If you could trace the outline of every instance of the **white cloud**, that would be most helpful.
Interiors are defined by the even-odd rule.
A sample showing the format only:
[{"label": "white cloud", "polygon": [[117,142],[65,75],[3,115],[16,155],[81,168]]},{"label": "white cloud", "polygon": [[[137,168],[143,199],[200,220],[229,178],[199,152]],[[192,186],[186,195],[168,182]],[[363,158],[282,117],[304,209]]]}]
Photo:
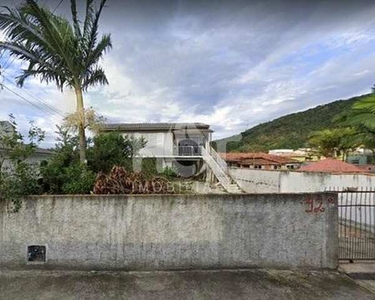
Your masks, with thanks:
[{"label": "white cloud", "polygon": [[[102,26],[104,32],[111,31],[113,35],[114,48],[105,58],[103,64],[110,82],[109,86],[93,88],[85,97],[86,106],[92,106],[112,122],[130,122],[189,121],[210,123],[216,131],[215,137],[222,137],[242,131],[249,127],[285,114],[364,92],[372,86],[374,77],[375,57],[374,23],[375,3],[363,0],[361,5],[355,3],[345,4],[333,1],[303,1],[293,4],[286,1],[238,1],[230,5],[226,2],[208,3],[180,2],[174,6],[155,5],[143,6],[136,2],[129,1],[123,8],[117,1],[110,5]],[[67,90],[62,94],[52,85],[39,84],[38,79],[30,79],[23,89],[64,113],[75,111],[75,94]],[[59,123],[60,117],[47,115],[34,109],[15,97],[0,92],[0,102],[2,106],[1,118],[14,111],[24,119],[34,119],[53,136],[54,123]],[[15,63],[10,71],[12,79],[20,65]],[[19,90],[22,95],[33,98],[23,90]]]}]

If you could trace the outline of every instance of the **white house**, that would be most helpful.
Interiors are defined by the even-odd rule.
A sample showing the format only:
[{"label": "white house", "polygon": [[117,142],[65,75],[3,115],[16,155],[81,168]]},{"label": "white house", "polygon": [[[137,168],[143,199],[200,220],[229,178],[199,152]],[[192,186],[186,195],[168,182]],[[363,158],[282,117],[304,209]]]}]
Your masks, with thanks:
[{"label": "white house", "polygon": [[101,128],[101,132],[107,132],[116,131],[128,136],[139,138],[143,137],[147,143],[145,147],[139,151],[139,157],[153,157],[157,158],[158,166],[161,169],[168,167],[172,167],[177,171],[186,176],[195,175],[204,171],[204,165],[202,155],[202,151],[210,148],[210,143],[212,139],[212,131],[209,125],[201,123],[123,123],[119,124],[106,124]]},{"label": "white house", "polygon": [[227,166],[225,162],[211,146],[212,136],[213,132],[208,124],[198,123],[122,123],[118,124],[107,124],[103,125],[99,132],[101,133],[112,132],[118,132],[124,135],[131,136],[138,138],[142,137],[146,140],[147,144],[140,152],[138,157],[155,157],[157,160],[159,171],[166,167],[171,167],[183,176],[203,175],[209,180],[213,175],[217,180],[226,190],[235,192],[238,188],[237,184],[233,183],[227,172]]}]

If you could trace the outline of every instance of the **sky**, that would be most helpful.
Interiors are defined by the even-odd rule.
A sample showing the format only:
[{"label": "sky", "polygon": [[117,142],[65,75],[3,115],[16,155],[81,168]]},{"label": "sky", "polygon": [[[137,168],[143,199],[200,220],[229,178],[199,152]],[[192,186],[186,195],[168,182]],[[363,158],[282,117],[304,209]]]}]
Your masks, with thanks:
[{"label": "sky", "polygon": [[[215,132],[214,139],[224,138],[241,132],[253,126],[293,112],[300,111],[336,100],[369,93],[375,81],[375,0],[339,1],[193,1],[176,1],[108,0],[100,25],[100,33],[112,33],[113,49],[107,53],[101,64],[105,69],[109,82],[108,86],[93,87],[85,96],[85,106],[93,108],[110,122],[202,122],[210,124]],[[0,119],[7,119],[10,112],[15,115],[21,130],[26,130],[31,119],[47,133],[43,146],[50,147],[54,144],[56,124],[60,124],[63,116],[75,110],[75,97],[73,92],[67,89],[62,94],[53,84],[47,85],[40,83],[38,79],[29,79],[21,90],[13,83],[22,66],[17,60],[9,59],[5,53],[0,60],[2,71],[0,82],[20,95],[23,99],[4,88],[0,92]],[[70,7],[69,0],[40,0],[60,14],[69,16]],[[14,6],[17,1],[0,0],[1,5]],[[41,101],[54,108],[41,107]]]}]

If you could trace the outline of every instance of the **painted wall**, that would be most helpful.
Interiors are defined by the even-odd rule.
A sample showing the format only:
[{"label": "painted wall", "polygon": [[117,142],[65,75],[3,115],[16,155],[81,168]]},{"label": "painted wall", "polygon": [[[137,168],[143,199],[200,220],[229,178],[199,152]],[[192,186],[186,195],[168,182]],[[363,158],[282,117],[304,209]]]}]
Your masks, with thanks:
[{"label": "painted wall", "polygon": [[353,188],[363,189],[375,187],[375,175],[351,174],[332,174],[324,173],[304,172],[282,171],[270,171],[234,168],[230,168],[229,172],[232,176],[246,192],[253,193],[267,193],[278,192],[285,193],[308,192],[319,192],[329,190],[333,188],[338,189]]},{"label": "painted wall", "polygon": [[[17,213],[8,212],[5,201],[0,202],[0,267],[7,268],[95,269],[152,270],[243,268],[261,267],[268,268],[336,268],[338,263],[337,214],[337,201],[336,194],[251,194],[235,195],[224,194],[220,195],[186,195],[90,196],[36,196],[25,199],[21,210]],[[27,248],[31,245],[47,245],[47,262],[43,263],[27,262]]]},{"label": "painted wall", "polygon": [[[49,154],[37,152],[35,152],[28,158],[24,161],[26,162],[33,165],[38,168],[43,161],[47,161],[51,159],[53,156],[53,154]],[[2,162],[1,166],[3,171],[9,170],[13,170],[14,166],[14,163],[10,160],[8,156],[6,156],[0,149],[0,159]]]},{"label": "painted wall", "polygon": [[232,167],[229,170],[231,176],[239,185],[244,191],[251,193],[278,193],[280,190],[280,176],[281,172],[265,170],[259,170],[246,168],[236,168]]},{"label": "painted wall", "polygon": [[161,156],[168,156],[173,155],[173,136],[172,132],[143,132],[141,133],[132,133],[133,137],[139,138],[143,137],[147,142],[146,146],[140,150],[140,156],[148,157]]}]

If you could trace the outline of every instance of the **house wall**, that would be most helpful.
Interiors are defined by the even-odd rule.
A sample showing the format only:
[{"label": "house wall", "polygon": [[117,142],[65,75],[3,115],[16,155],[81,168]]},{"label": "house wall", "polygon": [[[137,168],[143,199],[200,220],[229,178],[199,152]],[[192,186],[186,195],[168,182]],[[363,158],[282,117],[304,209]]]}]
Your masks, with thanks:
[{"label": "house wall", "polygon": [[[135,138],[139,138],[143,137],[147,142],[146,146],[142,149],[141,149],[139,154],[146,157],[163,156],[172,156],[174,148],[173,141],[173,136],[172,132],[137,132],[135,133],[131,133]],[[128,134],[123,134],[126,135]]]},{"label": "house wall", "polygon": [[[25,160],[27,163],[37,166],[35,167],[39,167],[42,161],[47,161],[51,159],[53,155],[54,154],[49,154],[41,153],[35,152],[37,153],[33,153],[30,157]],[[8,170],[13,169],[14,165],[12,161],[0,150],[0,160],[2,161],[2,165],[1,166],[3,170]]]},{"label": "house wall", "polygon": [[[190,195],[68,196],[35,196],[24,199],[21,210],[17,213],[11,213],[5,201],[0,201],[0,267],[18,269],[41,268],[56,269],[161,270],[196,269],[247,268],[259,267],[266,268],[336,268],[338,263],[337,206],[337,194],[321,194],[296,194]],[[27,248],[31,245],[46,245],[47,263],[27,263]],[[306,200],[314,200],[317,206],[321,202],[325,210],[311,213]]]},{"label": "house wall", "polygon": [[230,168],[229,171],[232,177],[236,180],[243,190],[250,193],[258,193],[279,192],[283,193],[306,192],[319,192],[333,189],[342,189],[355,187],[359,189],[365,189],[375,186],[375,175],[355,174],[334,174],[324,173],[304,172],[282,171],[271,171],[248,169],[234,168]]}]

